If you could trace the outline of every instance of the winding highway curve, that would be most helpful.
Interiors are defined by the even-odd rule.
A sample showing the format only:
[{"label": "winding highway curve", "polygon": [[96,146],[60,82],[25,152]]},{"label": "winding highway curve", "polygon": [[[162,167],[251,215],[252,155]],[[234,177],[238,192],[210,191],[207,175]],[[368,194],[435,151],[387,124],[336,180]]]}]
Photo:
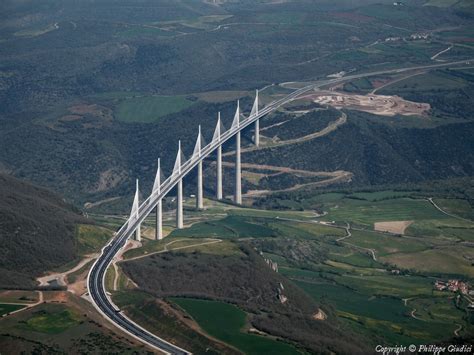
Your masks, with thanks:
[{"label": "winding highway curve", "polygon": [[359,78],[383,74],[398,73],[412,70],[433,68],[468,63],[473,60],[464,60],[455,62],[406,68],[381,71],[352,75],[345,77],[327,80],[323,80],[301,88],[280,99],[273,102],[261,109],[258,113],[243,119],[238,127],[234,127],[221,134],[220,140],[214,140],[202,149],[201,156],[194,156],[181,165],[181,173],[174,173],[161,184],[161,193],[152,193],[139,207],[138,218],[130,218],[115,234],[112,240],[103,248],[102,252],[90,270],[88,275],[87,284],[89,295],[94,306],[101,314],[115,325],[138,340],[166,354],[189,354],[191,353],[153,334],[140,326],[123,314],[108,296],[104,283],[106,272],[114,257],[125,245],[127,240],[135,231],[137,227],[153,210],[161,199],[186,175],[203,160],[222,144],[230,139],[238,132],[246,128],[260,118],[274,111],[309,91],[328,85]]}]

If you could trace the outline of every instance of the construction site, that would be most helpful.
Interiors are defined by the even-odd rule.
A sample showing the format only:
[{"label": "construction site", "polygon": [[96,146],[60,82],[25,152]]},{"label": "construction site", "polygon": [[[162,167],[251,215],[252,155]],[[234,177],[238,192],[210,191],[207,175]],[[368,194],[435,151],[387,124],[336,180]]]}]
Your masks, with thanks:
[{"label": "construction site", "polygon": [[330,91],[319,91],[303,97],[321,105],[328,105],[338,109],[344,108],[361,111],[383,116],[393,116],[397,115],[410,116],[422,116],[427,114],[431,108],[429,104],[409,101],[397,96],[392,96],[372,94],[362,95],[353,94]]}]

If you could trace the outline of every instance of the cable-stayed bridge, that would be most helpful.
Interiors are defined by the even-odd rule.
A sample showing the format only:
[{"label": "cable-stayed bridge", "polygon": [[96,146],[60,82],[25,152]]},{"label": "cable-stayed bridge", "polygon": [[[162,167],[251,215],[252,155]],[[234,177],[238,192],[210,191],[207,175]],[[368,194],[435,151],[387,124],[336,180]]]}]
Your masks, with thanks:
[{"label": "cable-stayed bridge", "polygon": [[162,239],[162,199],[175,187],[177,188],[176,211],[176,228],[183,228],[183,178],[194,168],[198,169],[196,204],[197,209],[203,209],[203,188],[202,161],[213,152],[217,152],[217,164],[216,199],[223,199],[222,190],[222,145],[226,142],[235,137],[236,141],[235,160],[235,179],[234,202],[238,204],[242,203],[241,182],[241,131],[253,125],[255,130],[254,142],[258,147],[259,141],[259,119],[287,104],[307,92],[320,87],[353,79],[383,74],[398,73],[412,70],[427,69],[459,64],[465,64],[470,62],[464,60],[456,62],[388,70],[352,75],[341,78],[325,80],[303,87],[282,98],[271,103],[260,110],[259,106],[258,91],[251,112],[247,118],[242,115],[238,104],[231,127],[224,132],[219,115],[213,137],[210,143],[204,146],[200,128],[192,156],[186,161],[182,161],[181,145],[178,141],[178,151],[172,174],[162,182],[159,159],[157,172],[151,194],[140,204],[139,199],[138,180],[130,217],[116,233],[112,240],[103,248],[102,253],[89,271],[87,284],[90,297],[95,307],[107,318],[117,326],[137,339],[162,352],[170,354],[189,354],[189,352],[160,338],[141,327],[124,315],[114,304],[107,294],[104,283],[106,271],[115,256],[125,245],[128,239],[133,237],[137,240],[141,240],[140,225],[151,213],[156,212],[156,239]]},{"label": "cable-stayed bridge", "polygon": [[178,141],[178,150],[172,174],[163,182],[159,159],[156,176],[151,194],[140,204],[139,199],[139,192],[138,179],[130,217],[119,230],[107,246],[103,248],[102,253],[89,272],[88,281],[89,294],[96,308],[105,316],[119,327],[141,341],[166,353],[175,354],[187,354],[190,353],[150,333],[129,319],[117,308],[109,297],[105,289],[104,282],[106,270],[115,256],[125,245],[128,239],[132,237],[136,240],[141,240],[140,227],[145,218],[152,213],[156,213],[156,239],[162,239],[162,199],[175,187],[177,188],[176,211],[176,228],[183,228],[183,178],[193,169],[197,167],[198,171],[196,205],[198,209],[203,209],[203,188],[202,165],[203,160],[213,152],[217,152],[217,165],[216,198],[219,200],[223,198],[222,187],[222,145],[232,138],[236,138],[234,203],[242,204],[241,179],[241,159],[240,155],[241,131],[253,124],[255,130],[254,143],[259,145],[259,119],[314,88],[313,84],[297,90],[281,99],[273,102],[259,110],[258,90],[249,117],[243,117],[238,103],[232,124],[229,130],[224,131],[219,114],[213,137],[209,144],[202,146],[202,136],[200,127],[193,154],[187,161],[182,161],[181,143]]}]

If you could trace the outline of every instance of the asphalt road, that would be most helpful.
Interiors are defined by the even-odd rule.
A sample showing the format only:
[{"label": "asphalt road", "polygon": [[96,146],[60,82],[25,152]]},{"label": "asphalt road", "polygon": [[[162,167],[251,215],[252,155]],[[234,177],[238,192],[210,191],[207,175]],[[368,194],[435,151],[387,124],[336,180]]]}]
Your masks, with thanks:
[{"label": "asphalt road", "polygon": [[107,318],[117,326],[137,339],[165,353],[172,354],[189,354],[191,353],[160,338],[144,329],[121,313],[109,298],[105,289],[104,282],[106,270],[119,250],[124,247],[127,240],[134,232],[137,227],[154,209],[158,201],[164,197],[180,180],[219,146],[231,138],[237,133],[253,123],[258,119],[274,111],[305,93],[314,89],[324,86],[354,79],[382,74],[397,73],[413,70],[434,68],[468,63],[473,60],[466,60],[456,62],[397,69],[351,75],[346,77],[320,81],[299,89],[284,97],[271,103],[259,111],[258,115],[254,115],[243,119],[238,127],[232,128],[222,134],[220,141],[214,141],[203,148],[200,157],[192,157],[182,165],[181,173],[172,175],[161,184],[161,194],[151,194],[140,206],[138,219],[129,219],[119,230],[107,246],[103,248],[102,253],[96,261],[89,272],[87,284],[90,296],[96,308]]}]

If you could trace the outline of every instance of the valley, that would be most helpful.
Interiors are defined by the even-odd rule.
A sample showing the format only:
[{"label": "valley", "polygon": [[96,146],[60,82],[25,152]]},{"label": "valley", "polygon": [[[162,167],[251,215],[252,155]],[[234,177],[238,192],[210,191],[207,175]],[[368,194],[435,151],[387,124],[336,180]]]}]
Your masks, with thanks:
[{"label": "valley", "polygon": [[[289,279],[322,304],[324,312],[337,319],[354,332],[372,332],[389,341],[422,343],[446,334],[449,339],[460,325],[469,334],[471,326],[463,320],[466,309],[461,312],[451,293],[435,291],[434,282],[438,279],[459,277],[473,279],[468,270],[473,256],[464,255],[467,261],[453,261],[451,270],[436,268],[452,258],[454,250],[465,250],[462,246],[474,227],[474,221],[467,225],[448,216],[440,225],[438,212],[429,202],[420,210],[418,199],[409,198],[409,191],[400,192],[398,197],[391,190],[371,193],[355,193],[361,200],[353,200],[351,195],[327,193],[314,198],[324,203],[325,214],[316,218],[305,212],[253,212],[247,209],[226,209],[219,211],[228,217],[212,220],[202,221],[180,231],[175,231],[162,242],[144,240],[145,246],[126,253],[134,256],[129,260],[135,262],[138,253],[145,253],[142,263],[152,263],[160,284],[152,287],[144,264],[138,268],[126,261],[122,266],[127,274],[139,283],[131,288],[151,287],[150,292],[160,297],[202,297],[215,299],[215,295],[204,295],[193,288],[199,285],[210,291],[210,287],[194,277],[188,278],[184,269],[176,270],[182,280],[184,289],[180,290],[169,268],[174,261],[179,268],[185,267],[180,258],[195,256],[190,260],[212,260],[213,255],[228,258],[239,253],[238,245],[250,245],[263,252],[264,256],[278,263],[278,273]],[[406,214],[410,215],[416,225],[425,225],[425,232],[409,227],[403,235],[377,232],[374,228],[375,221],[400,220]],[[184,249],[146,256],[154,249],[172,240],[176,244],[181,240],[192,245]],[[360,220],[353,202],[360,203],[364,211],[369,207],[381,211],[370,215],[371,220]],[[251,327],[267,333],[259,320],[259,312],[251,311],[247,317]],[[210,237],[224,241],[200,246],[189,239]],[[448,226],[455,227],[457,222],[463,225],[457,234],[450,234],[450,240],[442,231]],[[349,213],[338,217],[330,212],[334,207],[338,210],[347,206]],[[223,279],[215,270],[212,275],[218,280]],[[413,217],[410,208],[419,210],[418,214]],[[233,303],[238,299],[238,295],[229,295]],[[350,234],[346,238],[346,226],[348,222]],[[369,314],[366,307],[373,303],[372,310]],[[417,310],[417,317],[411,316],[413,308]],[[337,306],[337,312],[331,311],[330,305]],[[470,302],[467,294],[464,303],[465,307]],[[142,272],[147,281],[141,285]],[[392,196],[387,200],[377,200],[384,196]],[[434,247],[437,253],[425,253]],[[390,202],[390,209],[385,207],[384,201]],[[164,261],[162,274],[158,265]],[[445,331],[447,326],[452,331],[449,336]],[[420,260],[421,264],[411,264],[415,260]],[[342,298],[334,304],[336,295]],[[377,312],[375,307],[381,307],[383,311]],[[411,257],[402,259],[406,252]],[[376,255],[375,261],[368,249]],[[248,301],[246,308],[255,301]],[[200,318],[193,318],[201,325]],[[216,212],[216,206],[208,207]]]}]

